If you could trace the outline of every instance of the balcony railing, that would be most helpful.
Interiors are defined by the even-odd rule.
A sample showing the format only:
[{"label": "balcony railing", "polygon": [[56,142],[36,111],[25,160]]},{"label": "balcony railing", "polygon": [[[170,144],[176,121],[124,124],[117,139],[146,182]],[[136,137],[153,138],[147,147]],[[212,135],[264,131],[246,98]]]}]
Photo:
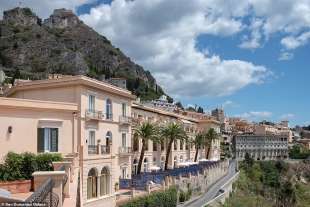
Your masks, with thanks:
[{"label": "balcony railing", "polygon": [[120,116],[119,119],[120,124],[129,124],[127,125],[131,124],[132,120],[132,118],[128,116]]},{"label": "balcony railing", "polygon": [[88,154],[98,154],[98,150],[97,145],[88,145]]},{"label": "balcony railing", "polygon": [[109,154],[110,152],[110,146],[101,145],[101,154]]},{"label": "balcony railing", "polygon": [[105,119],[104,118],[104,113],[103,115],[102,111],[87,110],[85,114],[86,119],[99,120]]},{"label": "balcony railing", "polygon": [[112,122],[113,118],[113,114],[111,113],[106,113],[105,116],[106,121],[107,120],[111,120]]},{"label": "balcony railing", "polygon": [[122,154],[130,154],[132,152],[132,148],[130,147],[120,147],[119,149],[119,153]]}]

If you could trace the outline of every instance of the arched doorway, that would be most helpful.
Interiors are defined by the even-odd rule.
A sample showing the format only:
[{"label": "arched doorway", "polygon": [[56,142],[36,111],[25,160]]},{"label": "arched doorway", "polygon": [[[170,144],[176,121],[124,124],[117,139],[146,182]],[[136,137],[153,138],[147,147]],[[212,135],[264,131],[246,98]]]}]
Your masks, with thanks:
[{"label": "arched doorway", "polygon": [[97,196],[97,178],[98,174],[96,169],[94,168],[90,169],[90,170],[88,174],[87,183],[87,199],[89,199],[96,198]]},{"label": "arched doorway", "polygon": [[110,193],[110,175],[109,171],[107,167],[103,167],[105,168],[102,168],[101,172],[100,181],[100,196],[102,196],[106,195]]}]

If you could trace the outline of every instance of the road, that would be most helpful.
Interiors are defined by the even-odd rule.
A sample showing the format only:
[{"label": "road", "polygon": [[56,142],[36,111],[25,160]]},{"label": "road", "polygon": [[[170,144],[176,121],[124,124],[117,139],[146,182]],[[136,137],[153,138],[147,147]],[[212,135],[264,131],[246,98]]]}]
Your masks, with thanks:
[{"label": "road", "polygon": [[201,207],[205,206],[205,204],[211,200],[215,197],[216,197],[219,191],[224,184],[236,174],[236,170],[235,169],[236,165],[236,161],[231,161],[229,166],[229,170],[227,175],[222,178],[214,184],[211,187],[202,197],[197,200],[193,201],[195,202],[186,203],[188,204],[181,206],[184,207]]}]

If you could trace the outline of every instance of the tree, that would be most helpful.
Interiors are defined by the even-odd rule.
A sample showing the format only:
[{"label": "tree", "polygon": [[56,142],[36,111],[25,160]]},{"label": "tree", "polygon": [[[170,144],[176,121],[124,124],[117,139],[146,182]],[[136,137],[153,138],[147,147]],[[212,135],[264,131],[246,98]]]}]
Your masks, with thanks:
[{"label": "tree", "polygon": [[183,110],[184,110],[184,108],[181,102],[179,100],[175,105],[179,108]]},{"label": "tree", "polygon": [[153,124],[149,122],[144,122],[135,129],[134,132],[142,141],[142,147],[138,164],[137,174],[140,174],[141,172],[142,162],[143,162],[146,146],[148,142],[148,140],[151,140],[155,142],[158,142],[158,131],[157,127]]},{"label": "tree", "polygon": [[206,150],[207,148],[206,153],[206,158],[209,159],[212,145],[212,143],[214,140],[219,138],[218,135],[214,129],[215,128],[210,128],[206,134],[205,138],[206,138],[205,140]]},{"label": "tree", "polygon": [[173,142],[179,140],[187,140],[187,136],[186,133],[181,125],[177,123],[169,123],[168,125],[162,128],[161,129],[161,138],[167,140],[168,144],[167,151],[166,151],[165,170],[169,169],[168,168],[168,163],[170,154],[172,147]]},{"label": "tree", "polygon": [[202,113],[203,115],[204,111],[203,108],[199,106],[197,110],[198,113]]},{"label": "tree", "polygon": [[198,133],[195,137],[194,141],[195,147],[196,149],[194,162],[197,162],[198,154],[199,150],[204,144],[206,135],[202,133]]}]

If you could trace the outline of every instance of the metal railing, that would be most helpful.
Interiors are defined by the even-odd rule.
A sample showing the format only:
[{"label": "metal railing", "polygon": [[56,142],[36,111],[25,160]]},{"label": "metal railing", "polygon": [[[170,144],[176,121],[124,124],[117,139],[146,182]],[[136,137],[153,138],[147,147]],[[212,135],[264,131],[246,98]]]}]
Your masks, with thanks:
[{"label": "metal railing", "polygon": [[88,154],[98,154],[98,152],[97,145],[88,145]]},{"label": "metal railing", "polygon": [[106,113],[105,116],[106,121],[107,120],[111,120],[112,122],[113,118],[113,114],[111,113]]},{"label": "metal railing", "polygon": [[101,154],[109,154],[110,152],[110,146],[101,145]]},{"label": "metal railing", "polygon": [[[67,183],[68,179],[68,175],[66,173],[64,177],[63,176],[62,185],[62,202],[64,202],[65,196],[65,191],[64,193],[65,186]],[[63,165],[58,169],[61,171],[65,171],[65,166]]]},{"label": "metal railing", "polygon": [[59,198],[57,194],[53,193],[54,183],[54,181],[50,178],[48,178],[38,189],[37,191],[36,191],[29,197],[24,201],[27,203],[46,203],[46,206],[49,207],[57,207],[59,202]]},{"label": "metal railing", "polygon": [[121,116],[123,115],[119,116],[119,122],[122,124],[131,124],[132,120],[132,118],[128,116]]},{"label": "metal railing", "polygon": [[119,153],[122,154],[130,154],[132,152],[132,148],[130,147],[119,147]]},{"label": "metal railing", "polygon": [[85,115],[86,119],[100,120],[104,119],[104,115],[102,111],[88,110],[86,110]]}]

